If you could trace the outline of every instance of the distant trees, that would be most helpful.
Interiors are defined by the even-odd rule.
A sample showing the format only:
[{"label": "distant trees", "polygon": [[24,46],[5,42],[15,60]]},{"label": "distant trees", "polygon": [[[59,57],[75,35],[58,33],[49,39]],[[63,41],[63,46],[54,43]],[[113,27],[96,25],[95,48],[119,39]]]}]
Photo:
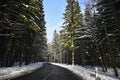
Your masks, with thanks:
[{"label": "distant trees", "polygon": [[59,50],[59,40],[58,42],[59,36],[56,30],[55,29],[54,34],[52,44],[53,55],[54,61],[55,62],[60,62],[59,59],[60,61],[59,57],[60,59]]},{"label": "distant trees", "polygon": [[[38,59],[38,52],[35,50],[39,48],[40,51],[40,47],[37,46],[41,46],[41,47],[46,45],[47,47],[46,42],[45,24],[44,17],[43,6],[42,0],[28,0],[30,1],[25,0],[15,1],[4,0],[0,2],[0,37],[0,65],[1,67],[6,66],[4,67],[11,66],[16,62],[19,62],[20,67],[22,63],[28,64],[34,62],[38,60],[37,57]],[[39,35],[39,42],[40,40],[42,42],[44,38],[45,43],[44,41],[43,44],[36,43],[38,37]],[[47,48],[43,47],[42,50],[46,49]],[[39,53],[43,53],[44,52],[39,52]],[[40,39],[41,37],[41,40]]]}]

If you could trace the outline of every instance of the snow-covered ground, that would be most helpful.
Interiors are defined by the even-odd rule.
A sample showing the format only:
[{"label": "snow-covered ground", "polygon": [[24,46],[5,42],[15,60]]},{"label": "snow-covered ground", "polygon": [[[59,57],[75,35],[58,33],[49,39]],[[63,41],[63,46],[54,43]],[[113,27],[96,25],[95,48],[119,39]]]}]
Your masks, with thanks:
[{"label": "snow-covered ground", "polygon": [[[98,75],[99,79],[94,78],[96,77],[95,72],[95,68],[97,67],[84,66],[86,67],[84,67],[76,65],[75,66],[63,64],[56,63],[52,63],[52,64],[63,67],[68,69],[74,73],[81,77],[83,77],[84,80],[120,80],[120,76],[118,78],[114,76],[114,73],[112,69],[110,68],[108,68],[108,72],[104,72],[106,73],[102,72],[102,69],[99,67],[96,68],[98,68]],[[120,74],[120,69],[118,69],[118,70],[119,76]]]},{"label": "snow-covered ground", "polygon": [[[39,68],[43,66],[43,63],[42,62],[38,62],[38,63],[27,65],[29,66],[25,66],[19,67],[20,66],[12,67],[4,68],[0,68],[0,80],[8,79],[11,78],[9,79],[19,76],[24,75],[30,73]],[[95,67],[86,66],[84,67],[76,65],[75,66],[63,64],[53,63],[52,64],[66,68],[70,70],[74,73],[81,77],[83,77],[84,80],[96,80],[95,75],[96,77],[95,72]],[[119,79],[118,77],[117,79],[114,75],[114,73],[112,69],[110,68],[109,67],[108,72],[102,72],[102,69],[100,67],[96,67],[98,68],[98,75],[101,80],[120,80],[120,77],[119,75]],[[120,75],[120,69],[118,69],[119,74]]]},{"label": "snow-covered ground", "polygon": [[19,76],[24,75],[30,73],[39,68],[43,66],[43,63],[41,62],[40,62],[33,64],[29,64],[28,66],[24,66],[20,67],[19,66],[13,67],[4,68],[0,68],[0,80],[9,79]]}]

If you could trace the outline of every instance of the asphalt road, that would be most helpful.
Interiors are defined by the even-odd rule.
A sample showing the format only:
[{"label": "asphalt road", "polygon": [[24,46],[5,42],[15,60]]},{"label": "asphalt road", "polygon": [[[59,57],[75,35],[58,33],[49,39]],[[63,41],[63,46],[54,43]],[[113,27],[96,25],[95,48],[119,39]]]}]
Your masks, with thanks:
[{"label": "asphalt road", "polygon": [[79,79],[78,78],[77,76],[70,71],[64,68],[57,66],[47,63],[45,64],[43,64],[45,65],[41,68],[35,71],[34,72],[27,75],[25,75],[11,80],[13,80],[83,80],[79,78]]}]

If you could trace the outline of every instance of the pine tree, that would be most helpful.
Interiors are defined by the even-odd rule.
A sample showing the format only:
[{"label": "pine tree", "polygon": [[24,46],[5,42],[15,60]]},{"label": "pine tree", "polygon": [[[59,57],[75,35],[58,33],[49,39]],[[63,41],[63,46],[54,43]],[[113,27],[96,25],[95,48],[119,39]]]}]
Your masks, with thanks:
[{"label": "pine tree", "polygon": [[43,58],[46,56],[47,52],[47,43],[46,32],[45,21],[44,17],[43,4],[43,0],[38,0],[37,5],[38,3],[39,8],[38,9],[39,11],[36,18],[36,23],[39,25],[40,29],[41,30],[36,33],[36,37],[35,41],[36,49],[35,47],[36,57],[37,59],[35,60],[39,61],[43,61]]},{"label": "pine tree", "polygon": [[95,46],[94,42],[90,39],[91,35],[92,32],[93,34],[93,30],[90,30],[94,28],[93,27],[92,21],[94,17],[93,15],[95,14],[92,12],[95,12],[91,9],[93,9],[92,4],[93,6],[93,3],[89,4],[91,3],[87,3],[86,6],[84,16],[84,28],[83,29],[84,31],[83,36],[85,36],[81,38],[83,45],[85,56],[85,62],[86,60],[85,64],[90,65],[94,66],[92,65],[98,65],[98,61],[97,58],[98,58],[96,54]]},{"label": "pine tree", "polygon": [[66,37],[67,35],[67,39],[65,45],[69,46],[67,45],[71,46],[68,48],[71,50],[72,56],[72,65],[74,65],[75,61],[74,62],[75,50],[75,41],[74,43],[75,39],[76,29],[79,28],[82,21],[81,20],[81,15],[82,17],[79,4],[80,3],[76,0],[67,0],[67,5],[65,10],[64,17],[65,22],[63,24],[63,31],[65,31],[64,35],[65,34]]},{"label": "pine tree", "polygon": [[56,30],[54,32],[53,39],[52,46],[54,57],[54,62],[59,62],[60,58],[59,60],[60,57],[59,52],[60,47],[59,49],[59,45],[58,41],[59,43],[58,37],[59,39],[59,36]]}]

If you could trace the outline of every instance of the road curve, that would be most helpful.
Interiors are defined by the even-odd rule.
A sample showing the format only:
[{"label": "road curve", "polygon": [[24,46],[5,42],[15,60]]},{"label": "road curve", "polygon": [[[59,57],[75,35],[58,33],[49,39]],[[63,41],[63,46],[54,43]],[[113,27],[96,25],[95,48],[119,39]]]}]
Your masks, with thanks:
[{"label": "road curve", "polygon": [[79,78],[79,79],[78,78],[78,77],[70,71],[64,68],[57,66],[47,63],[45,63],[43,67],[37,70],[30,74],[26,75],[13,79],[10,80],[12,80],[83,80]]}]

